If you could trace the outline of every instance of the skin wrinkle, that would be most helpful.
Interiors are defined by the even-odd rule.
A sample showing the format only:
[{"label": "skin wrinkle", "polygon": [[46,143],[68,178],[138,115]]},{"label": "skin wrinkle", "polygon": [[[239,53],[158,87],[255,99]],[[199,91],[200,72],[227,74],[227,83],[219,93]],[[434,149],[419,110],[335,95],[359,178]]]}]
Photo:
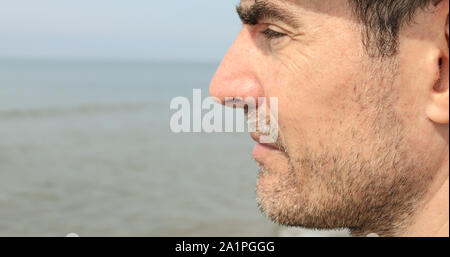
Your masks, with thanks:
[{"label": "skin wrinkle", "polygon": [[[252,96],[279,97],[279,129],[277,145],[282,151],[259,152],[254,155],[260,170],[256,187],[258,208],[268,218],[281,225],[321,229],[350,228],[354,236],[364,236],[370,233],[376,233],[382,236],[393,236],[401,234],[414,223],[414,217],[422,207],[437,177],[443,177],[439,170],[444,160],[440,157],[442,149],[448,149],[448,139],[438,137],[444,129],[448,134],[448,124],[436,133],[434,125],[421,111],[429,92],[424,90],[424,83],[430,83],[430,89],[437,79],[424,73],[431,69],[420,69],[427,63],[422,60],[429,49],[423,48],[416,50],[417,41],[429,40],[422,26],[430,25],[417,21],[416,27],[406,36],[398,34],[399,50],[395,56],[384,55],[377,59],[367,51],[361,31],[361,22],[355,18],[353,9],[347,3],[354,0],[316,1],[290,1],[299,7],[290,9],[302,18],[302,31],[293,31],[282,45],[275,47],[258,33],[262,28],[250,17],[242,17],[245,24],[240,35],[219,68],[211,84],[211,95],[224,96],[244,93],[234,79],[245,80],[243,74],[256,74],[253,91],[246,87],[245,93]],[[260,1],[244,0],[240,3],[246,11],[251,10],[251,5]],[[286,6],[279,1],[265,0],[282,8]],[[274,20],[263,22],[274,23],[282,29],[287,28]],[[448,74],[448,58],[445,67]]]}]

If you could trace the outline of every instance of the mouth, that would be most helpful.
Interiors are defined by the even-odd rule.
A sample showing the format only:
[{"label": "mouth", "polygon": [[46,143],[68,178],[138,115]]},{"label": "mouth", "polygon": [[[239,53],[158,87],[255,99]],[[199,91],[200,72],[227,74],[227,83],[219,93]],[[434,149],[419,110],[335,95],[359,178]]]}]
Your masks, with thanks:
[{"label": "mouth", "polygon": [[258,143],[258,144],[268,148],[274,149],[272,150],[284,151],[284,150],[279,144],[275,142],[276,143],[263,143],[259,141],[259,140],[262,135],[261,133],[257,132],[251,132],[250,135],[254,141]]},{"label": "mouth", "polygon": [[[253,140],[258,143],[253,150],[253,156],[256,161],[260,162],[267,157],[269,157],[275,153],[285,153],[284,149],[278,140],[278,125],[274,126],[271,118],[269,123],[266,114],[260,115],[257,108],[245,108],[244,106],[244,111],[247,118],[247,122],[249,127],[253,128],[253,131],[250,131],[250,135]],[[278,122],[275,118],[276,124]]]},{"label": "mouth", "polygon": [[267,162],[271,158],[279,155],[286,156],[286,152],[283,147],[279,144],[275,143],[263,143],[259,142],[260,133],[256,132],[254,133],[250,133],[251,136],[254,141],[258,143],[253,149],[252,154],[254,160],[262,165]]}]

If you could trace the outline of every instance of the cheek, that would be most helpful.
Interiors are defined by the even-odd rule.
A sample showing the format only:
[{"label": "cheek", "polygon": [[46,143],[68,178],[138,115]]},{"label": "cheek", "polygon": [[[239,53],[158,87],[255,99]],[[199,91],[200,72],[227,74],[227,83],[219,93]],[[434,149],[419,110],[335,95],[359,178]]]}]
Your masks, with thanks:
[{"label": "cheek", "polygon": [[[343,136],[354,124],[359,112],[358,97],[358,91],[363,85],[363,81],[366,75],[361,64],[365,60],[359,52],[347,50],[358,40],[350,38],[342,38],[340,43],[322,40],[306,44],[294,42],[290,48],[273,58],[270,65],[271,69],[267,69],[265,79],[265,90],[266,96],[275,96],[279,98],[279,123],[281,132],[288,144],[301,144],[308,143],[312,145],[330,144],[332,140],[344,140]],[[355,45],[352,49],[358,49]]]},{"label": "cheek", "polygon": [[270,95],[275,95],[279,97],[279,121],[280,129],[288,148],[294,148],[307,145],[316,149],[322,145],[326,145],[333,142],[345,140],[345,131],[349,131],[353,125],[359,112],[354,89],[355,86],[360,86],[358,80],[361,79],[346,68],[326,66],[319,64],[305,63],[302,69],[294,71],[290,68],[286,66],[281,66],[277,72],[277,78],[272,81],[273,85],[278,85],[270,90]]}]

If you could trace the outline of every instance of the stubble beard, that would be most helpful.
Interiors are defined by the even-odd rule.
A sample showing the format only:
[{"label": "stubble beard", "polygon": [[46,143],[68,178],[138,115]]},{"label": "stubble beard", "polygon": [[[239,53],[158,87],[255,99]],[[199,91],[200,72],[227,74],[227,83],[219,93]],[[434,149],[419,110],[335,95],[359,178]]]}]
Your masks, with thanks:
[{"label": "stubble beard", "polygon": [[[258,206],[265,215],[274,222],[282,225],[318,229],[328,229],[349,228],[354,236],[364,236],[370,233],[376,233],[382,236],[396,236],[409,225],[432,180],[431,169],[418,153],[414,154],[413,148],[405,137],[405,126],[394,107],[395,99],[392,89],[394,78],[392,78],[392,85],[380,91],[369,92],[365,89],[358,98],[369,102],[360,102],[366,109],[376,114],[369,123],[361,121],[360,128],[343,134],[350,135],[346,140],[353,146],[345,148],[330,144],[318,150],[303,142],[297,149],[288,149],[282,139],[278,142],[285,150],[289,165],[287,170],[268,170],[264,167],[260,167],[256,189]],[[361,150],[360,145],[370,147],[370,156],[365,155]],[[366,128],[372,136],[368,136],[361,128]]]}]

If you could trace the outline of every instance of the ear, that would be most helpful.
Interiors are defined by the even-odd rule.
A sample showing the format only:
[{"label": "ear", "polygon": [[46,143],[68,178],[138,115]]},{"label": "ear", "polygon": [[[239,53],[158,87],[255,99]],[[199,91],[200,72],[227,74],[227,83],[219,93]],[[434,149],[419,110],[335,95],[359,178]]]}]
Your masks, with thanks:
[{"label": "ear", "polygon": [[437,6],[438,10],[437,15],[441,29],[440,36],[436,38],[436,44],[439,48],[439,55],[436,56],[435,64],[437,73],[435,83],[429,90],[431,91],[430,96],[430,101],[427,107],[427,114],[429,119],[436,123],[443,124],[449,124],[449,1],[443,1]]}]

